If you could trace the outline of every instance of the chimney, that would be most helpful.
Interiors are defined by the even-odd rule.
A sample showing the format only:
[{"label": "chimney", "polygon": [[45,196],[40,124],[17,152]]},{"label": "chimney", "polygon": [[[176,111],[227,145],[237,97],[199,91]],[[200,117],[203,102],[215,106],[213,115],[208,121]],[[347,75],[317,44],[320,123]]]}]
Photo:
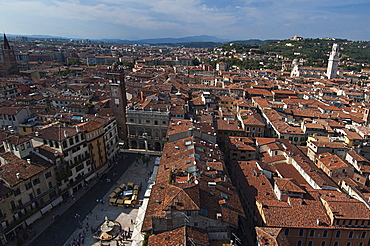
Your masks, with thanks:
[{"label": "chimney", "polygon": [[75,126],[76,132],[80,132],[80,129],[78,125]]},{"label": "chimney", "polygon": [[64,130],[64,137],[68,138],[66,137],[68,137],[68,133],[67,130]]},{"label": "chimney", "polygon": [[28,164],[31,164],[31,159],[27,159]]},{"label": "chimney", "polygon": [[16,173],[17,180],[18,179],[20,179],[20,173]]},{"label": "chimney", "polygon": [[35,133],[35,136],[39,136],[39,132],[37,130]]}]

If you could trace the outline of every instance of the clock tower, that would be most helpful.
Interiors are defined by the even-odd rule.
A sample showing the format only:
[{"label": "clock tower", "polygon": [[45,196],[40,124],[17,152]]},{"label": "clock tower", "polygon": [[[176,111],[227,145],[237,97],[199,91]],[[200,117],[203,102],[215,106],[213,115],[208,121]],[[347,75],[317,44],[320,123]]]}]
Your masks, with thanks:
[{"label": "clock tower", "polygon": [[125,77],[123,71],[116,71],[108,74],[110,83],[111,101],[111,106],[113,113],[117,120],[117,125],[118,135],[120,140],[124,142],[124,146],[127,146],[127,137],[126,114],[126,109],[127,103],[125,83]]}]

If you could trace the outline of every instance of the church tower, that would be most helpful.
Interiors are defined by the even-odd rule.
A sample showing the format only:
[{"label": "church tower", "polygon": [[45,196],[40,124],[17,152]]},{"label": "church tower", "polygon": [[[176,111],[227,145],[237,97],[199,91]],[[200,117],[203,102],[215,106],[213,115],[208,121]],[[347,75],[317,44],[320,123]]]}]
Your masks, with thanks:
[{"label": "church tower", "polygon": [[334,43],[330,55],[328,63],[327,71],[327,75],[328,79],[336,78],[338,66],[339,60],[339,48],[338,44]]},{"label": "church tower", "polygon": [[14,74],[19,74],[19,71],[15,55],[14,50],[9,44],[8,40],[4,32],[4,41],[2,46],[1,47],[3,61],[1,65],[0,66],[0,76],[8,76]]}]

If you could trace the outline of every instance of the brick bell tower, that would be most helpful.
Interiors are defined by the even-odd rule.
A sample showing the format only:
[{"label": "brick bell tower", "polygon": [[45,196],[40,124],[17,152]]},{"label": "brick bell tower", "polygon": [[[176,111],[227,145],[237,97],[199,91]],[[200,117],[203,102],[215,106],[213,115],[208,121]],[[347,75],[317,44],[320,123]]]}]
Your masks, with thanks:
[{"label": "brick bell tower", "polygon": [[4,76],[3,77],[15,74],[19,74],[19,71],[14,51],[13,47],[10,46],[7,38],[4,32],[4,39],[3,44],[1,47],[2,56],[3,60],[2,65],[0,62],[0,76]]},{"label": "brick bell tower", "polygon": [[125,78],[124,71],[118,70],[113,66],[112,72],[107,74],[110,82],[111,100],[111,106],[113,110],[113,113],[117,120],[117,125],[118,135],[121,141],[123,141],[125,149],[127,146],[127,140],[128,134],[126,122],[126,112],[127,100],[126,95]]}]

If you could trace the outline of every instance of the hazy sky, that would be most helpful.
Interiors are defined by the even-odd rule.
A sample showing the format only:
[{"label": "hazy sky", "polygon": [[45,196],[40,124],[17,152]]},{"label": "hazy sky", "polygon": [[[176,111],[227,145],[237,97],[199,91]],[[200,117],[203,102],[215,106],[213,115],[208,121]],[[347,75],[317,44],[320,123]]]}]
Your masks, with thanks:
[{"label": "hazy sky", "polygon": [[109,38],[136,39],[170,37],[180,37],[200,35],[209,35],[229,40],[242,39],[286,39],[296,35],[309,38],[324,37],[346,38],[352,40],[370,40],[370,0],[207,0],[104,0],[100,1],[92,0],[0,0],[0,31],[10,34],[18,34],[25,35],[38,34],[60,36],[74,38],[87,38],[94,39]]}]

